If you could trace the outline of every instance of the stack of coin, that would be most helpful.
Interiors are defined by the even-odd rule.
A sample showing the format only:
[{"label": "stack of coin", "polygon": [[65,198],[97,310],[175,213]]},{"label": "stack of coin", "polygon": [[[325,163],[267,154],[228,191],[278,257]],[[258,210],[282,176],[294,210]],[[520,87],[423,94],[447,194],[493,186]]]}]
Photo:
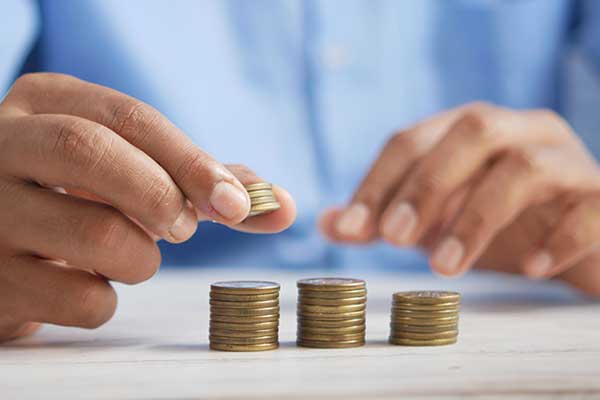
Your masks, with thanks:
[{"label": "stack of coin", "polygon": [[394,293],[393,298],[391,316],[391,331],[389,340],[391,344],[413,346],[429,346],[444,345],[456,343],[458,334],[458,324],[460,300],[460,294],[455,292],[439,291],[411,291]]},{"label": "stack of coin", "polygon": [[297,344],[304,347],[325,348],[341,348],[358,347],[364,345],[365,341],[366,297],[366,285],[363,280],[339,278],[312,278],[298,281],[298,301],[297,316],[298,320],[297,337]]},{"label": "stack of coin", "polygon": [[279,284],[273,282],[255,281],[232,281],[228,282],[218,282],[211,285],[210,298],[210,323],[209,334],[210,348],[215,350],[234,351],[258,351],[278,349],[279,306]]},{"label": "stack of coin", "polygon": [[251,208],[248,217],[251,217],[272,212],[279,209],[280,205],[277,200],[272,190],[272,185],[269,183],[262,182],[246,185],[244,186],[249,195],[251,202]]}]

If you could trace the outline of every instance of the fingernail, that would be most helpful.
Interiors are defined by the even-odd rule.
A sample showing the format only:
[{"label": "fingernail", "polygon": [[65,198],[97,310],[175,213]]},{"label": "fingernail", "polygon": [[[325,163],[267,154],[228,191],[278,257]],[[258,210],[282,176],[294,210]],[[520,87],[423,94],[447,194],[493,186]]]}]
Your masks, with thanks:
[{"label": "fingernail", "polygon": [[395,209],[384,223],[382,231],[384,237],[397,243],[402,243],[407,241],[410,237],[417,224],[417,215],[412,205],[406,202],[401,202]]},{"label": "fingernail", "polygon": [[540,251],[534,256],[528,264],[526,272],[527,272],[528,276],[535,279],[539,279],[545,277],[551,269],[553,263],[552,256],[546,251]]},{"label": "fingernail", "polygon": [[194,211],[189,206],[185,205],[182,211],[170,229],[169,233],[174,240],[178,242],[184,241],[188,239],[195,233],[197,226],[197,217]]},{"label": "fingernail", "polygon": [[455,275],[458,271],[459,264],[464,255],[464,246],[456,237],[448,237],[441,242],[436,248],[433,253],[430,261],[433,268],[438,272],[445,275]]},{"label": "fingernail", "polygon": [[235,186],[225,181],[220,181],[214,188],[209,200],[210,204],[219,214],[227,219],[233,219],[240,218],[248,213],[249,209],[249,201],[247,195]]},{"label": "fingernail", "polygon": [[369,214],[369,209],[365,204],[359,203],[353,204],[344,211],[337,222],[336,227],[338,233],[344,236],[356,236],[360,234],[368,220]]}]

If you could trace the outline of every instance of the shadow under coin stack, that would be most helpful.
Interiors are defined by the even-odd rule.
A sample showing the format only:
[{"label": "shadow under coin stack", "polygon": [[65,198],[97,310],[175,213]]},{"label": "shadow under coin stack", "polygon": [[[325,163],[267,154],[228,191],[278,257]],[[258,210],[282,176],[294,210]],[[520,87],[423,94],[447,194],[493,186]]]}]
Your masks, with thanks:
[{"label": "shadow under coin stack", "polygon": [[210,348],[215,350],[232,351],[259,351],[270,350],[278,348],[279,309],[279,284],[273,282],[255,281],[231,281],[227,282],[218,282],[211,285],[210,298],[210,323],[209,334]]},{"label": "shadow under coin stack", "polygon": [[262,182],[245,185],[246,192],[247,191],[251,201],[251,208],[248,217],[251,217],[272,212],[278,210],[280,206],[272,190],[272,185],[269,183]]},{"label": "shadow under coin stack", "polygon": [[366,300],[366,286],[365,281],[356,279],[334,278],[316,278],[297,281],[298,291],[297,326],[297,344],[304,347],[323,348],[346,348],[363,346],[365,342]]},{"label": "shadow under coin stack", "polygon": [[430,346],[454,344],[457,340],[458,334],[458,323],[460,303],[460,294],[455,292],[439,291],[410,291],[394,293],[391,314],[391,331],[389,341],[392,344],[410,346]]}]

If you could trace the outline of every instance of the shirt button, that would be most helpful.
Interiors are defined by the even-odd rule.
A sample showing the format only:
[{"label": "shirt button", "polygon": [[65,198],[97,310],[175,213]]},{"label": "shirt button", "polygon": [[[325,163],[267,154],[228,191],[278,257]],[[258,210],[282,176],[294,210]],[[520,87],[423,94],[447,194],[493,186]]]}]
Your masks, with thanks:
[{"label": "shirt button", "polygon": [[348,48],[342,45],[330,45],[325,47],[322,51],[321,57],[321,61],[324,67],[332,71],[336,71],[341,69],[349,65],[351,61],[351,57],[350,52]]}]

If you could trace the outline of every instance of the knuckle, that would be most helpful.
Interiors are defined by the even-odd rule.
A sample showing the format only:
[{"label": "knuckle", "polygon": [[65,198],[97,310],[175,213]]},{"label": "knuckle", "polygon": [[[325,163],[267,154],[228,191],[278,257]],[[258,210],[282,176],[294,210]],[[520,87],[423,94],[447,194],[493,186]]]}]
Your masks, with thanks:
[{"label": "knuckle", "polygon": [[536,152],[534,150],[521,148],[522,149],[514,149],[507,152],[502,163],[503,167],[512,174],[532,174],[539,171],[541,168]]},{"label": "knuckle", "polygon": [[174,173],[175,180],[179,182],[184,182],[188,180],[191,180],[199,182],[204,182],[207,178],[209,167],[213,162],[209,155],[200,151],[193,149],[191,149],[185,152],[185,155]]},{"label": "knuckle", "polygon": [[129,224],[126,223],[124,216],[110,206],[97,205],[106,211],[89,217],[81,221],[80,228],[82,232],[75,237],[82,237],[84,242],[87,242],[91,247],[86,246],[85,248],[91,248],[98,247],[114,251],[115,253],[127,241],[131,233]]},{"label": "knuckle", "polygon": [[478,143],[494,139],[494,128],[492,120],[489,116],[489,111],[484,111],[479,108],[471,108],[466,111],[458,120],[449,135],[457,135],[466,140]]},{"label": "knuckle", "polygon": [[29,88],[37,86],[41,80],[44,80],[48,75],[44,73],[25,73],[17,78],[13,86],[14,90],[25,89],[29,89]]},{"label": "knuckle", "polygon": [[182,208],[183,202],[183,198],[178,189],[168,176],[161,174],[161,175],[154,177],[148,185],[147,189],[140,195],[140,202],[143,208],[152,214],[158,214],[159,217],[167,213],[172,215],[169,222],[173,222],[177,216],[176,213]]},{"label": "knuckle", "polygon": [[45,72],[37,72],[33,73],[26,73],[18,77],[15,81],[13,86],[13,90],[27,90],[25,91],[35,90],[49,81],[60,82],[68,81],[77,79],[69,75],[59,73]]},{"label": "knuckle", "polygon": [[380,207],[383,202],[383,198],[386,196],[391,196],[391,194],[387,194],[382,192],[381,187],[375,182],[363,183],[358,191],[352,201],[363,203],[368,207],[372,209],[376,209]]},{"label": "knuckle", "polygon": [[14,83],[13,88],[14,91],[17,91],[21,89],[26,88],[34,84],[35,84],[36,80],[38,79],[39,75],[38,73],[25,73],[17,78]]},{"label": "knuckle", "polygon": [[137,284],[149,279],[156,274],[161,263],[161,256],[158,247],[154,241],[124,216],[110,206],[104,206],[108,212],[102,213],[83,221],[77,225],[79,230],[84,231],[74,233],[74,244],[87,249],[92,248],[101,249],[102,253],[108,256],[106,270],[111,278],[127,284]]},{"label": "knuckle", "polygon": [[478,233],[484,232],[485,230],[490,228],[491,220],[490,214],[484,210],[478,207],[472,207],[465,210],[459,218],[456,227],[454,231],[457,236],[464,240],[468,237],[479,236]]},{"label": "knuckle", "polygon": [[117,304],[117,297],[113,288],[107,282],[100,282],[96,279],[94,279],[84,285],[81,289],[76,302],[75,313],[75,318],[79,325],[84,328],[93,329],[99,327],[108,321],[114,314]]},{"label": "knuckle", "polygon": [[50,138],[53,142],[50,155],[56,155],[66,162],[76,164],[79,169],[88,171],[94,169],[110,152],[113,142],[103,131],[100,126],[93,128],[87,122],[76,119],[69,119],[59,124],[53,135]]},{"label": "knuckle", "polygon": [[158,120],[158,112],[145,103],[137,100],[128,98],[128,99],[115,102],[116,105],[112,112],[112,120],[109,126],[113,127],[115,131],[126,137],[130,143],[137,147],[142,147],[148,136],[152,131],[151,127],[155,126]]},{"label": "knuckle", "polygon": [[465,106],[465,110],[468,112],[472,112],[478,114],[485,114],[493,112],[496,108],[496,105],[490,102],[484,101],[472,101],[474,102],[467,103]]},{"label": "knuckle", "polygon": [[385,150],[390,151],[400,151],[408,152],[412,151],[415,147],[415,136],[412,131],[408,130],[404,130],[396,133],[391,136],[387,141],[384,147]]},{"label": "knuckle", "polygon": [[415,196],[421,199],[427,199],[434,198],[445,192],[444,182],[439,171],[427,168],[417,172],[414,179],[414,183],[412,185],[414,196]]}]

